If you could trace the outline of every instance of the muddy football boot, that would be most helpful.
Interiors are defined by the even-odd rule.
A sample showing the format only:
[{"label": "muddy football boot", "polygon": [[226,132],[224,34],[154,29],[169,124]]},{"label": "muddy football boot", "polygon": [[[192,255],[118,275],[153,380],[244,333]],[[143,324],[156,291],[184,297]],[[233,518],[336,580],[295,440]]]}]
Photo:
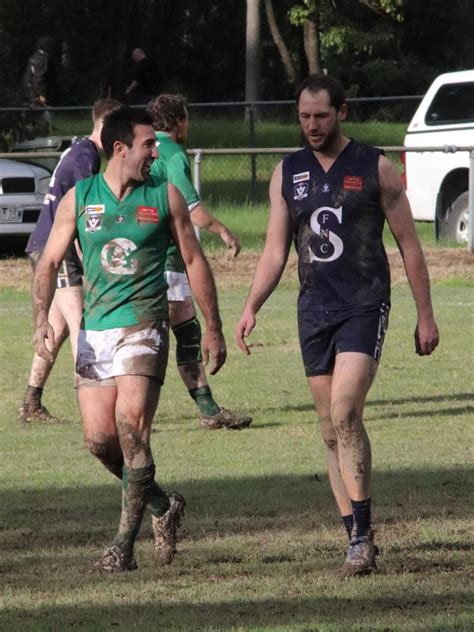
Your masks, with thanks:
[{"label": "muddy football boot", "polygon": [[62,423],[62,420],[50,414],[47,408],[42,405],[38,407],[26,406],[25,404],[19,409],[17,417],[18,421],[22,423],[34,423],[34,422],[55,424],[58,423]]},{"label": "muddy football boot", "polygon": [[353,537],[348,548],[343,569],[343,573],[347,576],[352,576],[368,574],[377,569],[375,557],[378,553],[378,548],[373,541],[374,536],[372,530],[368,535],[359,537]]},{"label": "muddy football boot", "polygon": [[181,524],[186,504],[184,497],[178,493],[174,492],[168,495],[170,503],[170,507],[162,516],[158,517],[152,515],[152,523],[154,538],[154,551],[155,559],[161,564],[166,565],[171,564],[176,553],[177,532]]},{"label": "muddy football boot", "polygon": [[138,567],[133,556],[126,555],[117,545],[113,545],[107,548],[106,548],[101,559],[93,565],[94,567],[99,570],[112,573],[126,572],[136,570]]},{"label": "muddy football boot", "polygon": [[200,423],[202,427],[211,430],[224,428],[234,430],[240,430],[249,426],[252,421],[252,417],[248,416],[240,416],[235,413],[224,408],[221,408],[219,412],[212,416],[202,415]]}]

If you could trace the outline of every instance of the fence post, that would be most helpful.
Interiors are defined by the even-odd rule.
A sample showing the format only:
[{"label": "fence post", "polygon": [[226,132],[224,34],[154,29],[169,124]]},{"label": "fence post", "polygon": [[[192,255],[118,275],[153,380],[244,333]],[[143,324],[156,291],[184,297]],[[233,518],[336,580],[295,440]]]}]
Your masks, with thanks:
[{"label": "fence post", "polygon": [[470,158],[468,198],[468,252],[472,253],[474,246],[474,237],[473,239],[474,231],[474,149],[471,148],[470,153]]},{"label": "fence post", "polygon": [[[256,108],[254,104],[252,104],[248,107],[249,131],[249,144],[250,148],[256,148]],[[255,154],[251,154],[250,161],[251,159],[251,203],[255,205],[257,196],[257,157]]]},{"label": "fence post", "polygon": [[[193,178],[194,182],[194,186],[199,196],[201,196],[201,162],[203,153],[202,149],[196,149],[194,157],[194,176]],[[194,226],[194,228],[197,238],[200,239],[200,230],[198,226]]]}]

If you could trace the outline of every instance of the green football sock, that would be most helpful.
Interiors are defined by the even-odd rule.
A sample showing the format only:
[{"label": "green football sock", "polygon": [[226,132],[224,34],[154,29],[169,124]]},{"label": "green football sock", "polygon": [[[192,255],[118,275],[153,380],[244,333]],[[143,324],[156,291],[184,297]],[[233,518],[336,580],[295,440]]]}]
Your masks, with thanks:
[{"label": "green football sock", "polygon": [[114,539],[113,544],[118,546],[126,555],[133,555],[133,547],[140,528],[146,506],[149,499],[149,494],[154,478],[155,468],[153,462],[151,464],[143,468],[130,469],[125,466],[123,467],[122,484],[122,512],[118,531]]},{"label": "green football sock", "polygon": [[210,387],[208,385],[197,388],[195,388],[188,390],[191,396],[196,403],[202,415],[211,416],[218,414],[220,412],[220,408],[213,398]]}]

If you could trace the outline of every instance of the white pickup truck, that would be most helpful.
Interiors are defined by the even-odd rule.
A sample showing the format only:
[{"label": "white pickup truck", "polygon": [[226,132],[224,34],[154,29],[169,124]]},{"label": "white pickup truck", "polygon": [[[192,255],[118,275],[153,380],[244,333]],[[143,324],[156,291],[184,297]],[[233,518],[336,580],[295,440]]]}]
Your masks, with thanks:
[{"label": "white pickup truck", "polygon": [[[404,176],[409,200],[415,220],[436,222],[436,233],[438,237],[453,240],[463,244],[468,238],[469,151],[448,153],[423,151],[419,152],[407,151],[404,155],[405,171]],[[437,77],[428,90],[409,125],[405,138],[404,145],[408,148],[425,147],[454,146],[461,147],[474,146],[474,69],[443,74]]]}]

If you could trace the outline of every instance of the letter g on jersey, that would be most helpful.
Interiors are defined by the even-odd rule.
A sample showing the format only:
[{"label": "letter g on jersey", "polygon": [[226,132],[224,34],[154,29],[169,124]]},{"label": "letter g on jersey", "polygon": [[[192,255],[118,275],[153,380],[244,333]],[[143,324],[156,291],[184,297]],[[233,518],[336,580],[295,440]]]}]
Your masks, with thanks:
[{"label": "letter g on jersey", "polygon": [[330,230],[328,226],[331,216],[335,216],[340,225],[342,222],[342,206],[336,208],[326,206],[316,209],[312,214],[310,220],[310,226],[313,232],[320,237],[321,241],[318,254],[315,254],[309,246],[309,258],[310,262],[316,261],[325,262],[330,262],[335,260],[341,256],[344,248],[343,242],[340,237]]},{"label": "letter g on jersey", "polygon": [[123,238],[117,238],[105,244],[101,252],[101,261],[102,265],[106,271],[112,274],[126,274],[131,275],[136,273],[137,269],[137,261],[134,257],[134,252],[138,248],[131,240]]}]

